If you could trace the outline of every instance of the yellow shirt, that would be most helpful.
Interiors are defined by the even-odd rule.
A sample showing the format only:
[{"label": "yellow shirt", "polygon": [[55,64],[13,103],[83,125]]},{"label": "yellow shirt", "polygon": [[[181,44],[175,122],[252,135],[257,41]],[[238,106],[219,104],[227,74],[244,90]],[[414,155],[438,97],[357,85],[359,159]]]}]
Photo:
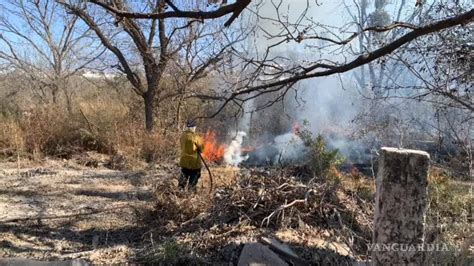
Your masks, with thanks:
[{"label": "yellow shirt", "polygon": [[202,139],[197,133],[187,130],[182,133],[180,140],[181,148],[181,155],[179,165],[183,168],[195,170],[201,169],[202,165],[201,164],[201,160],[197,152],[198,148],[203,152],[203,144]]}]

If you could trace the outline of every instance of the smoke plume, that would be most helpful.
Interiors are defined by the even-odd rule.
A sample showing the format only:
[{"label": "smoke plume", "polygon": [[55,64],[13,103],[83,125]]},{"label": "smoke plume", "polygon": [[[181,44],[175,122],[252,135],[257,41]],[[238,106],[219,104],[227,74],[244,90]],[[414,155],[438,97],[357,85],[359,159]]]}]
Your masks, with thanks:
[{"label": "smoke plume", "polygon": [[246,133],[242,131],[238,131],[240,132],[237,132],[236,136],[226,148],[225,151],[224,156],[224,160],[227,165],[236,166],[237,166],[242,162],[248,159],[248,155],[243,155],[242,152],[242,147],[243,139],[246,135]]}]

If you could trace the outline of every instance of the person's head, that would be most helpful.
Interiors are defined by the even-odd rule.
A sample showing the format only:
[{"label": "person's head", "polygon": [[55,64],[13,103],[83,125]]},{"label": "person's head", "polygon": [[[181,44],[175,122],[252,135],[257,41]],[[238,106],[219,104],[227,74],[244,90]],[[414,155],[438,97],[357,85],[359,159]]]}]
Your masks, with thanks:
[{"label": "person's head", "polygon": [[188,120],[186,124],[186,126],[187,130],[191,130],[189,131],[195,132],[196,130],[196,122],[193,120]]}]

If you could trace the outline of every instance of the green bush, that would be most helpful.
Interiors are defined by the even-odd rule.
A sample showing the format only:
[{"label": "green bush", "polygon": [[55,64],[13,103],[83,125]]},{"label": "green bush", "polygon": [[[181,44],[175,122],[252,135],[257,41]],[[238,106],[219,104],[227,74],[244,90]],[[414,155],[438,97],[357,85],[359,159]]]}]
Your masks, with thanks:
[{"label": "green bush", "polygon": [[333,177],[332,171],[336,168],[341,165],[344,159],[337,149],[333,150],[328,150],[326,142],[322,135],[318,134],[315,138],[311,131],[307,127],[308,123],[304,121],[304,129],[298,133],[301,138],[308,149],[309,155],[308,165],[309,165],[313,174],[317,176],[326,178]]}]

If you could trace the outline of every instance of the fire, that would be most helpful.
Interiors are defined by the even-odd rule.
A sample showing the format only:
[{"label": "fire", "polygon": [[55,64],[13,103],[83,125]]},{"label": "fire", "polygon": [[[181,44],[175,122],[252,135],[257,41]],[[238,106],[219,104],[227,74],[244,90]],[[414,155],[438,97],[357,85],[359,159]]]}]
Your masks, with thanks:
[{"label": "fire", "polygon": [[216,142],[216,136],[215,132],[211,131],[207,131],[204,136],[203,140],[204,144],[204,150],[202,154],[205,159],[216,163],[221,161],[223,157],[225,150],[225,146]]}]

